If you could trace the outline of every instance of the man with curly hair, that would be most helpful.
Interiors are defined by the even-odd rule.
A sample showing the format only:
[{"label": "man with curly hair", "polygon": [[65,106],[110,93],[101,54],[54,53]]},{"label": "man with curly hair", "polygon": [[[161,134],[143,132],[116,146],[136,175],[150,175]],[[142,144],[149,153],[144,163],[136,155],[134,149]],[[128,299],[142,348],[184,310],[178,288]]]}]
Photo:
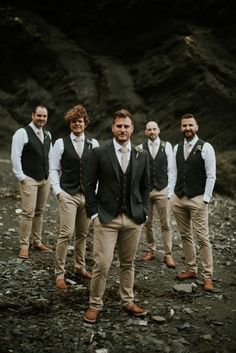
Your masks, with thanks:
[{"label": "man with curly hair", "polygon": [[65,268],[68,246],[73,236],[75,236],[74,261],[74,265],[75,275],[90,280],[92,275],[86,270],[85,263],[86,241],[89,224],[85,209],[85,188],[87,181],[87,172],[91,165],[91,161],[92,149],[99,146],[97,140],[88,138],[84,131],[87,127],[89,123],[89,117],[84,106],[80,104],[75,106],[66,113],[64,118],[70,130],[70,134],[64,138],[60,138],[54,143],[50,168],[51,183],[59,203],[60,223],[60,231],[56,247],[55,260],[55,284],[58,289],[63,290],[67,290],[65,274],[66,272]]}]

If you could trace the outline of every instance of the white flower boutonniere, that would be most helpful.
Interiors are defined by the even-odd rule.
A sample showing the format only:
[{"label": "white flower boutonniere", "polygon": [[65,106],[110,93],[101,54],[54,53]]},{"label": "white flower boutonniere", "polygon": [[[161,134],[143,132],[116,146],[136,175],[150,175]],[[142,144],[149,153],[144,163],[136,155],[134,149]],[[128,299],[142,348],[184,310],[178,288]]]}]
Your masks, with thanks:
[{"label": "white flower boutonniere", "polygon": [[137,159],[140,152],[141,154],[143,150],[143,147],[140,143],[140,145],[135,146],[136,156]]},{"label": "white flower boutonniere", "polygon": [[87,139],[86,142],[88,144],[88,148],[91,149],[93,148],[93,141],[89,139]]},{"label": "white flower boutonniere", "polygon": [[193,153],[194,156],[195,154],[195,153],[202,150],[202,146],[201,145],[197,145]]},{"label": "white flower boutonniere", "polygon": [[45,138],[49,137],[50,139],[50,134],[47,130],[43,130],[43,131]]}]

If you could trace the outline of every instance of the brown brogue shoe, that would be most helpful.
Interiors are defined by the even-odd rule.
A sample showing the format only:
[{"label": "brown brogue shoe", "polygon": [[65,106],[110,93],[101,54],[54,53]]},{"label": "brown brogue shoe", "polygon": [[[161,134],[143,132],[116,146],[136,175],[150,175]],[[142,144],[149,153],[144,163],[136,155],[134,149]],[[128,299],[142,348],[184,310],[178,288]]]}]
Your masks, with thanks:
[{"label": "brown brogue shoe", "polygon": [[28,249],[20,249],[19,256],[21,259],[28,259],[29,258],[29,254]]},{"label": "brown brogue shoe", "polygon": [[80,272],[80,276],[84,279],[91,280],[92,276],[92,274],[90,272],[86,271],[82,272]]},{"label": "brown brogue shoe", "polygon": [[95,323],[97,319],[98,313],[99,315],[100,310],[94,308],[90,308],[85,312],[84,319],[85,321],[89,323]]},{"label": "brown brogue shoe", "polygon": [[141,261],[150,261],[154,259],[156,255],[155,253],[150,251],[151,252],[147,252],[141,259]]},{"label": "brown brogue shoe", "polygon": [[188,272],[182,272],[177,274],[176,277],[176,278],[181,280],[190,279],[197,279],[198,277],[198,273],[194,272],[186,271]]},{"label": "brown brogue shoe", "polygon": [[168,268],[175,268],[176,266],[176,264],[174,260],[171,255],[168,255],[164,257],[164,262]]},{"label": "brown brogue shoe", "polygon": [[52,252],[52,249],[51,248],[47,246],[42,243],[33,243],[32,246],[33,249],[43,252],[50,253]]},{"label": "brown brogue shoe", "polygon": [[128,304],[130,305],[123,306],[123,310],[132,315],[136,317],[141,317],[146,315],[147,314],[147,310],[143,308],[136,304]]},{"label": "brown brogue shoe", "polygon": [[57,277],[55,283],[57,289],[63,290],[67,290],[68,288],[68,287],[65,281],[64,277]]},{"label": "brown brogue shoe", "polygon": [[204,281],[203,287],[204,291],[213,292],[213,286],[212,279],[208,278],[205,278]]}]

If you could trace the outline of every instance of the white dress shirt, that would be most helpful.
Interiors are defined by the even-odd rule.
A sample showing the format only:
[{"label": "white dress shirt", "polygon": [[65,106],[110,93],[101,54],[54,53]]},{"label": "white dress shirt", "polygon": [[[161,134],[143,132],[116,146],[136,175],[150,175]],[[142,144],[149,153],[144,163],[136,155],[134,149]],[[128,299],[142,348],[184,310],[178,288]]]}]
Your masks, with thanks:
[{"label": "white dress shirt", "polygon": [[[113,141],[113,142],[115,150],[116,155],[120,165],[121,167],[121,163],[122,151],[121,153],[120,148],[123,146],[118,143],[117,142],[114,138]],[[128,160],[130,160],[131,148],[131,142],[129,141],[127,145],[124,146],[128,149]]]},{"label": "white dress shirt", "polygon": [[[26,176],[23,171],[22,166],[21,158],[22,156],[22,152],[24,147],[28,142],[28,136],[26,130],[23,128],[21,128],[17,130],[13,136],[12,140],[11,153],[11,159],[13,167],[13,171],[17,179],[20,181],[25,180]],[[40,130],[32,122],[28,125],[33,129],[38,138],[38,133]],[[50,146],[49,155],[49,161],[50,161],[52,149],[52,145]],[[51,139],[51,134],[47,131],[47,132]]]},{"label": "white dress shirt", "polygon": [[[203,196],[203,201],[207,202],[208,203],[211,199],[215,183],[216,177],[216,159],[214,150],[212,146],[212,145],[207,142],[205,142],[203,146],[201,151],[201,155],[204,161],[205,168],[206,174],[206,179],[205,190]],[[171,192],[172,195],[174,191],[174,187],[177,179],[177,171],[176,158],[177,146],[179,145],[175,145],[174,150],[173,172],[174,183],[172,193]],[[190,148],[190,154],[192,149],[198,140],[199,139],[197,135],[195,135],[195,136],[190,142],[189,140]],[[188,143],[185,139],[184,144]]]},{"label": "white dress shirt", "polygon": [[[64,139],[61,138],[57,139],[53,147],[52,151],[52,155],[50,161],[50,177],[53,190],[56,195],[61,192],[62,192],[62,190],[60,186],[61,166],[61,158],[64,151],[64,145],[63,140]],[[79,138],[75,135],[71,132],[70,137],[73,144],[76,152],[77,152],[77,143],[76,139],[78,139]],[[92,143],[92,148],[97,147],[100,145],[96,139],[91,139]],[[85,140],[85,136],[83,133],[82,135],[78,137],[80,138],[84,146]]]}]

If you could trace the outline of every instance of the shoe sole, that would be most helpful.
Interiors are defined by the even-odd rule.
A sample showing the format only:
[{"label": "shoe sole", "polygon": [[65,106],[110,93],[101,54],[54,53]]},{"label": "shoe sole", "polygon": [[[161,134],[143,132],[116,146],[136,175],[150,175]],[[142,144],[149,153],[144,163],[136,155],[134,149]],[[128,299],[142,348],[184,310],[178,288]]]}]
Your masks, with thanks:
[{"label": "shoe sole", "polygon": [[93,324],[96,323],[96,319],[94,320],[87,319],[84,315],[84,320],[85,322]]},{"label": "shoe sole", "polygon": [[19,258],[24,259],[25,259],[25,260],[29,258],[30,257],[20,256],[19,254]]},{"label": "shoe sole", "polygon": [[175,269],[177,267],[173,265],[169,265],[164,262],[167,267],[170,268]]},{"label": "shoe sole", "polygon": [[134,313],[131,311],[129,311],[125,308],[122,309],[128,314],[132,316],[138,317],[142,317],[147,315],[148,311],[144,311],[143,313],[137,314],[139,313]]}]

